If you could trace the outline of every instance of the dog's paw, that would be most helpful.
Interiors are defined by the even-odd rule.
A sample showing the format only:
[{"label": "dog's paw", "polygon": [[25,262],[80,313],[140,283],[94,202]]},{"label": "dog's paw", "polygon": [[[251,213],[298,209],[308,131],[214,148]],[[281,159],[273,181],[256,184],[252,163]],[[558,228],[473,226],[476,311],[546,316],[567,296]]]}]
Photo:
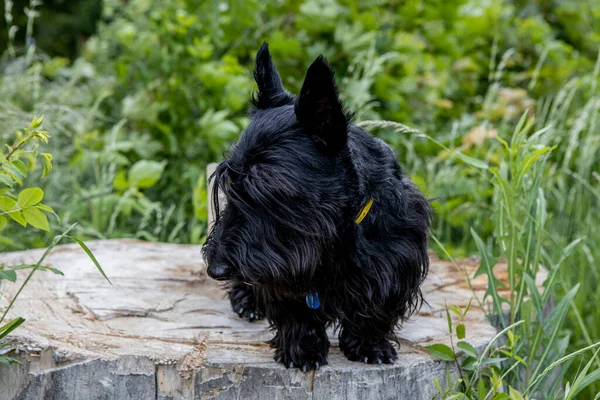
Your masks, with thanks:
[{"label": "dog's paw", "polygon": [[250,287],[242,284],[239,284],[232,287],[229,292],[229,297],[233,311],[241,318],[251,322],[264,319],[263,313],[258,309],[254,293]]},{"label": "dog's paw", "polygon": [[261,320],[265,317],[264,316],[261,312],[254,308],[255,309],[247,309],[241,306],[238,307],[234,309],[234,311],[239,317],[246,320],[250,322]]},{"label": "dog's paw", "polygon": [[382,338],[376,339],[368,339],[364,340],[356,339],[347,339],[343,341],[340,341],[340,347],[347,358],[351,361],[363,362],[367,364],[393,364],[397,357],[397,353],[395,349],[392,345],[389,340]]},{"label": "dog's paw", "polygon": [[277,362],[283,364],[287,368],[298,368],[304,372],[308,372],[314,370],[319,370],[323,366],[328,364],[327,355],[319,352],[313,352],[292,358],[291,354],[283,350],[277,350],[274,359]]},{"label": "dog's paw", "polygon": [[[329,342],[324,332],[319,335],[314,330],[304,335],[298,347],[291,343],[288,349],[280,345],[276,345],[276,350],[274,358],[275,361],[282,364],[287,368],[298,368],[304,372],[308,372],[313,370],[317,370],[328,363],[327,358],[329,347]],[[277,337],[273,342],[278,343]],[[294,353],[292,353],[291,349],[294,349]]]}]

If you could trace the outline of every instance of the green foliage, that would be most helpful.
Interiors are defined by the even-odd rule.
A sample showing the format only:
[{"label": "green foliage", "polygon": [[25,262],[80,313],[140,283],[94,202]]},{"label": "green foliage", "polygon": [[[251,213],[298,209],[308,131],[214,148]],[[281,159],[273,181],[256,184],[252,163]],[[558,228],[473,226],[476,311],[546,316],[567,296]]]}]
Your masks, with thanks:
[{"label": "green foliage", "polygon": [[[498,2],[455,0],[443,3],[414,1],[395,3],[322,0],[218,3],[210,1],[105,0],[97,32],[82,49],[82,56],[70,64],[67,59],[41,57],[29,47],[24,57],[7,61],[0,86],[0,93],[15,113],[45,111],[62,134],[55,144],[58,165],[70,167],[69,173],[55,174],[48,185],[65,228],[72,219],[83,221],[78,229],[95,238],[135,236],[147,239],[199,243],[206,232],[205,199],[202,176],[207,162],[217,161],[245,125],[248,102],[253,86],[252,65],[257,46],[266,38],[288,88],[297,92],[308,64],[321,52],[329,58],[337,72],[344,98],[358,120],[381,118],[405,122],[427,132],[451,150],[459,146],[465,151],[443,153],[433,142],[412,140],[386,129],[375,131],[399,151],[400,158],[419,183],[433,195],[446,200],[438,205],[437,231],[450,240],[449,251],[454,255],[464,254],[471,248],[469,226],[481,226],[483,238],[493,233],[490,219],[480,217],[489,210],[492,188],[460,163],[448,161],[458,157],[462,163],[483,167],[494,163],[494,156],[482,160],[486,142],[499,131],[492,125],[510,122],[535,105],[535,99],[557,92],[565,80],[591,68],[594,62],[561,32],[557,34],[547,16],[567,5],[544,5],[544,9],[506,0]],[[139,187],[129,180],[141,163],[155,163],[155,176]],[[42,21],[59,6],[51,2],[36,5],[34,32],[45,32]],[[597,12],[592,3],[580,11]],[[40,245],[35,237],[22,245]],[[594,24],[586,15],[580,18]]]},{"label": "green foliage", "polygon": [[[572,379],[578,392],[598,379],[597,374],[589,374],[590,366],[598,362],[596,351],[583,369],[567,378],[568,367],[575,358],[600,346],[600,340],[568,354],[569,333],[564,330],[567,314],[580,288],[577,283],[548,311],[561,270],[582,241],[578,239],[556,252],[552,243],[548,240],[552,232],[547,229],[549,217],[545,183],[550,179],[548,166],[554,148],[544,145],[552,140],[553,130],[543,127],[533,133],[534,121],[524,113],[509,140],[497,139],[502,144],[498,166],[486,170],[482,178],[490,181],[494,189],[494,235],[487,245],[472,228],[472,234],[481,256],[481,263],[474,276],[486,275],[488,283],[484,297],[477,300],[481,304],[491,304],[490,317],[503,329],[496,339],[506,333],[507,342],[487,355],[491,345],[479,357],[475,348],[462,339],[466,336],[464,324],[454,324],[448,311],[448,326],[452,345],[436,344],[426,347],[433,357],[443,361],[455,361],[460,378],[445,391],[439,390],[440,398],[460,398],[459,394],[469,399],[482,398],[570,398],[560,383],[565,379]],[[500,258],[508,263],[507,284],[501,282],[495,267]],[[540,273],[547,274],[543,289],[538,288],[536,280]],[[467,311],[451,309],[461,320]],[[508,295],[498,293],[501,287],[508,290]],[[502,307],[506,302],[509,306],[508,316]],[[459,364],[458,357],[460,351],[465,357]],[[460,341],[454,346],[453,333]]]},{"label": "green foliage", "polygon": [[[523,382],[512,382],[511,374],[520,368],[527,368],[529,359],[524,359],[517,354],[521,338],[514,332],[527,322],[523,320],[514,323],[499,332],[481,352],[466,341],[460,341],[454,345],[453,334],[460,338],[458,330],[463,324],[456,324],[447,311],[450,340],[450,346],[443,344],[435,344],[424,347],[436,361],[455,362],[458,379],[449,378],[447,388],[443,389],[438,380],[434,377],[434,383],[439,393],[432,398],[448,399],[485,400],[537,398],[571,399],[599,378],[597,371],[588,373],[593,362],[591,359],[578,373],[573,386],[568,382],[564,391],[550,384],[557,378],[548,375],[581,354],[595,349],[594,358],[598,355],[600,342],[594,344],[557,359],[543,370],[538,370],[536,374]],[[461,320],[466,316],[470,303],[465,310],[455,308],[451,311]],[[530,394],[546,378],[549,382],[541,389],[539,394]],[[525,390],[519,391],[512,386],[516,383]]]},{"label": "green foliage", "polygon": [[[51,156],[47,153],[40,153],[36,142],[48,143],[49,136],[47,132],[39,129],[43,121],[43,116],[38,120],[35,116],[30,125],[26,128],[17,132],[14,144],[6,147],[6,154],[0,154],[0,182],[5,186],[0,191],[0,231],[4,231],[11,222],[15,222],[25,228],[29,225],[41,230],[49,231],[49,222],[46,214],[54,214],[52,208],[42,203],[44,191],[37,187],[19,189],[30,172],[35,168],[37,159],[42,158],[44,163],[44,176],[52,169]],[[13,243],[9,237],[0,236],[1,241],[8,244]]]}]

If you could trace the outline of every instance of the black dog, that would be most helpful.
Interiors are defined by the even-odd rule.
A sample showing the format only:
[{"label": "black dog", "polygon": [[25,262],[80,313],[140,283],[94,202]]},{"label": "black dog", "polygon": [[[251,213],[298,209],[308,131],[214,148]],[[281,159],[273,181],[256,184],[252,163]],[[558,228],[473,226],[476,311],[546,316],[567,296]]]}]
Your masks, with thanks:
[{"label": "black dog", "polygon": [[[420,286],[428,271],[427,239],[431,213],[429,202],[403,173],[392,151],[385,143],[352,124],[339,99],[332,71],[321,55],[309,68],[299,96],[294,96],[285,90],[265,43],[257,53],[255,75],[259,91],[254,98],[250,124],[213,175],[215,182],[212,198],[217,217],[204,249],[209,274],[213,279],[229,281],[228,289],[233,310],[250,321],[265,316],[277,333],[270,343],[276,350],[275,360],[289,367],[297,367],[307,371],[326,364],[329,346],[325,328],[333,324],[339,329],[340,347],[348,359],[368,363],[393,363],[397,356],[390,340],[394,339],[394,328],[422,304]],[[217,193],[220,188],[228,201],[224,208],[219,209]]]}]

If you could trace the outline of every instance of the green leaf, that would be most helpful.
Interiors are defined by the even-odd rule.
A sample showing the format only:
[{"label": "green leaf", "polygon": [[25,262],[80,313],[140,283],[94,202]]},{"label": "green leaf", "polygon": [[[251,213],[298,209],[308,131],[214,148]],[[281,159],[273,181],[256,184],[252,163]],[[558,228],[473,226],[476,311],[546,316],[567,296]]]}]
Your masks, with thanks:
[{"label": "green leaf", "polygon": [[442,361],[452,361],[455,359],[455,355],[452,349],[448,346],[444,344],[433,344],[424,347],[430,354],[434,359]]},{"label": "green leaf", "polygon": [[516,390],[511,386],[509,386],[509,398],[512,400],[524,400],[522,395]]},{"label": "green leaf", "polygon": [[[18,270],[31,269],[36,268],[36,265],[26,264],[20,264],[22,265],[14,266],[8,266],[7,268],[11,269],[12,270]],[[40,266],[39,265],[38,270],[47,270],[52,272],[58,275],[63,275],[64,277],[64,273],[58,269],[53,267],[47,266]]]},{"label": "green leaf", "polygon": [[471,306],[473,299],[473,297],[471,297],[466,307],[463,312],[462,317],[466,316]]},{"label": "green leaf", "polygon": [[462,160],[462,161],[471,166],[480,169],[488,169],[489,167],[488,163],[484,161],[471,157],[466,155],[461,152],[455,152],[456,156]]},{"label": "green leaf", "polygon": [[518,361],[518,362],[522,364],[526,367],[527,367],[527,363],[525,362],[523,358],[522,358],[518,355],[514,354],[512,357]]},{"label": "green leaf", "polygon": [[24,162],[18,159],[15,159],[10,162],[21,171],[24,175],[26,177],[28,173],[28,169]]},{"label": "green leaf", "polygon": [[0,339],[2,339],[21,325],[26,320],[21,317],[18,317],[1,327],[0,328]]},{"label": "green leaf", "polygon": [[508,359],[505,357],[495,357],[493,358],[483,358],[480,363],[479,365],[481,366],[498,364]]},{"label": "green leaf", "polygon": [[13,199],[7,196],[0,196],[0,211],[7,211],[11,210],[15,207],[16,203],[17,202]]},{"label": "green leaf", "polygon": [[451,316],[448,310],[447,303],[446,306],[446,314],[448,327],[448,331],[451,335],[453,331],[452,321]]},{"label": "green leaf", "polygon": [[114,180],[113,185],[115,189],[123,191],[128,189],[129,187],[129,183],[126,177],[125,171],[122,170],[116,173]]},{"label": "green leaf", "polygon": [[465,338],[466,334],[466,329],[464,324],[458,324],[456,328],[456,332],[457,338],[461,340]]},{"label": "green leaf", "polygon": [[526,130],[527,129],[525,125],[526,123],[530,123],[532,120],[528,118],[528,111],[525,111],[522,115],[518,123],[513,132],[513,134],[511,138],[511,148],[516,147],[518,143],[518,139]]},{"label": "green leaf", "polygon": [[47,131],[37,130],[35,130],[34,133],[34,137],[44,143],[48,143],[50,136]]},{"label": "green leaf", "polygon": [[22,184],[23,179],[25,179],[25,176],[22,171],[8,162],[5,162],[2,166],[6,171],[10,173],[10,174],[17,183]]},{"label": "green leaf", "polygon": [[49,153],[41,153],[41,154],[43,161],[43,172],[42,177],[46,176],[51,172],[52,168],[52,162],[53,156]]},{"label": "green leaf", "polygon": [[33,188],[28,188],[21,191],[18,196],[18,202],[23,208],[35,205],[41,202],[44,196],[44,193],[42,189],[35,187]]},{"label": "green leaf", "polygon": [[0,231],[4,230],[6,227],[8,223],[8,222],[7,218],[1,215],[0,216]]},{"label": "green leaf", "polygon": [[459,341],[457,344],[458,349],[459,348],[466,354],[473,357],[478,357],[478,354],[476,350],[472,345],[467,342],[463,341]]},{"label": "green leaf", "polygon": [[7,213],[7,215],[15,221],[24,227],[28,226],[27,225],[27,222],[20,211],[12,211]]},{"label": "green leaf", "polygon": [[70,236],[66,236],[69,238],[73,240],[79,244],[82,249],[83,249],[93,262],[99,271],[108,282],[112,285],[112,283],[105,273],[97,260],[91,251],[84,242],[79,239],[75,237]]},{"label": "green leaf", "polygon": [[519,185],[527,171],[529,170],[535,161],[536,161],[543,155],[554,150],[556,147],[545,147],[535,151],[535,152],[527,157],[523,163],[517,179],[517,185]]},{"label": "green leaf", "polygon": [[149,188],[156,184],[161,177],[167,162],[161,162],[142,160],[134,164],[129,171],[128,178],[129,186],[140,188]]},{"label": "green leaf", "polygon": [[8,270],[0,270],[0,280],[4,279],[14,283],[15,281],[16,283],[17,276],[15,272],[16,271]]},{"label": "green leaf", "polygon": [[435,377],[433,377],[433,380],[435,385],[437,389],[439,394],[442,395],[443,393],[442,389],[437,378]]},{"label": "green leaf", "polygon": [[448,307],[451,312],[460,318],[461,316],[462,318],[462,311],[460,307],[452,305]]},{"label": "green leaf", "polygon": [[487,275],[488,281],[487,287],[484,296],[484,300],[489,296],[491,296],[493,300],[493,305],[500,320],[500,325],[504,327],[506,324],[504,313],[502,309],[502,303],[507,301],[498,294],[498,288],[504,286],[502,282],[494,275],[493,269],[497,262],[497,260],[492,257],[483,241],[477,233],[471,228],[471,234],[474,239],[479,251],[481,258],[481,262],[479,267],[473,276],[476,277],[484,273]]},{"label": "green leaf", "polygon": [[47,266],[41,268],[44,270],[48,270],[54,273],[54,274],[64,276],[64,273],[60,270],[56,268]]},{"label": "green leaf", "polygon": [[485,383],[483,377],[479,379],[477,387],[477,399],[480,400],[484,400],[486,399],[488,390],[486,388]]},{"label": "green leaf", "polygon": [[47,218],[45,214],[41,211],[35,208],[30,208],[22,211],[22,214],[26,221],[28,223],[37,228],[42,230],[49,231],[49,223]]},{"label": "green leaf", "polygon": [[469,399],[465,394],[461,393],[455,393],[445,399],[447,400],[469,400]]},{"label": "green leaf", "polygon": [[478,360],[474,357],[469,356],[465,358],[462,364],[463,371],[464,370],[469,371],[473,371],[476,369],[477,363]]},{"label": "green leaf", "polygon": [[14,184],[14,182],[10,177],[9,175],[0,173],[0,183],[12,188]]},{"label": "green leaf", "polygon": [[44,118],[44,115],[43,115],[38,118],[35,115],[33,118],[31,123],[30,124],[28,129],[35,129],[40,127],[43,122]]},{"label": "green leaf", "polygon": [[13,364],[19,364],[21,363],[17,360],[12,358],[5,355],[0,355],[0,364],[10,365]]},{"label": "green leaf", "polygon": [[41,204],[37,204],[36,207],[37,209],[51,213],[55,215],[56,215],[53,209],[50,207],[44,204],[40,203]]},{"label": "green leaf", "polygon": [[534,279],[526,272],[523,273],[523,278],[529,290],[529,294],[531,298],[535,305],[535,307],[541,318],[541,314],[543,311],[544,307],[542,299],[537,286]]}]

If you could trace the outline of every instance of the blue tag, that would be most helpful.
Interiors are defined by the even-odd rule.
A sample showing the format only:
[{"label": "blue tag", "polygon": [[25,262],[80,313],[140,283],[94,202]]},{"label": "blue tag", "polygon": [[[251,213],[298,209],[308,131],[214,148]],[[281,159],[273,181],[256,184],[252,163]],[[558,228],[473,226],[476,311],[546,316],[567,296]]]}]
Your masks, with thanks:
[{"label": "blue tag", "polygon": [[309,308],[315,310],[319,308],[321,304],[319,298],[318,293],[314,292],[311,292],[306,295],[306,303]]}]

